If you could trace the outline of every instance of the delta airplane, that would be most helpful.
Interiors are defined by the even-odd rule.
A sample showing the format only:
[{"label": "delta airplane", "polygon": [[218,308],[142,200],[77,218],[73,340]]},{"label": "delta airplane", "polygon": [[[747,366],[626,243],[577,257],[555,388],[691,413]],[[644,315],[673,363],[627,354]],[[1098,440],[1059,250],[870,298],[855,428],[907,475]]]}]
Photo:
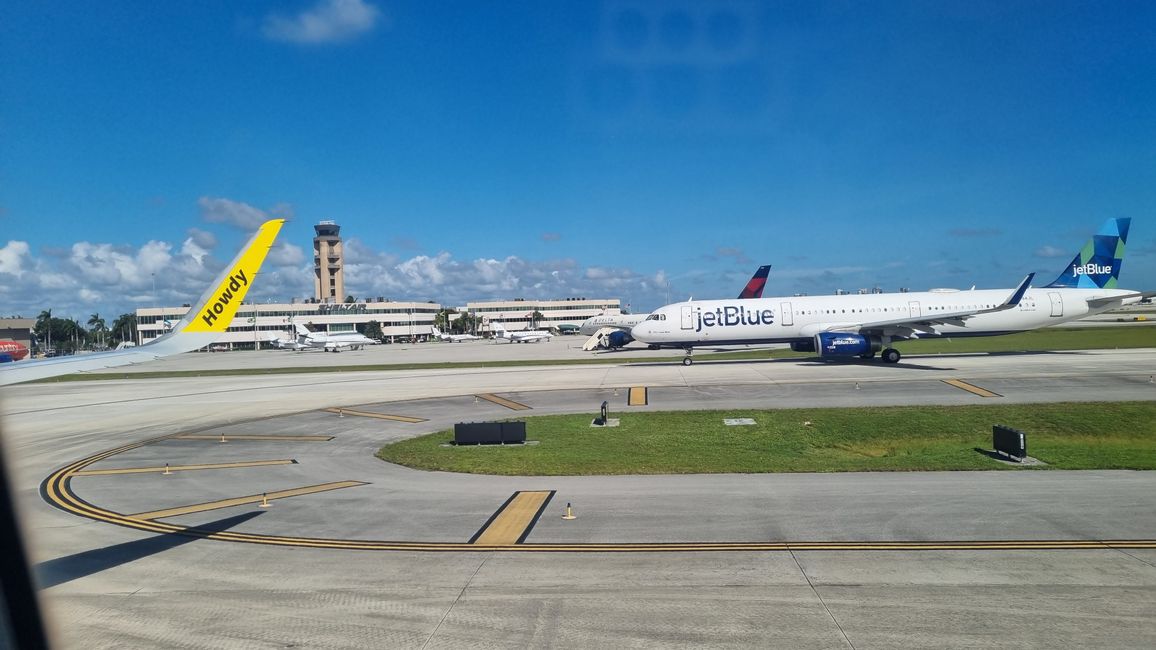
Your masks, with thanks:
[{"label": "delta airplane", "polygon": [[11,340],[2,340],[0,343],[0,363],[16,361],[19,361],[27,357],[29,353],[29,349],[21,343]]},{"label": "delta airplane", "polygon": [[1139,301],[1155,294],[1116,288],[1131,219],[1109,219],[1054,281],[1042,288],[1031,288],[1032,273],[1013,290],[936,290],[914,293],[766,298],[748,301],[702,301],[671,304],[658,309],[631,330],[631,337],[650,345],[686,349],[683,365],[691,365],[694,346],[766,343],[789,343],[794,351],[817,352],[821,358],[857,356],[868,360],[881,350],[884,363],[898,363],[901,354],[890,346],[893,341],[934,337],[991,336],[1025,331],[1070,321]]},{"label": "delta airplane", "polygon": [[553,336],[550,332],[541,330],[523,330],[511,332],[506,330],[501,323],[495,322],[491,324],[495,334],[495,338],[505,340],[515,343],[538,342],[544,340],[550,340]]},{"label": "delta airplane", "polygon": [[343,349],[358,350],[367,345],[374,345],[378,342],[357,332],[320,333],[311,331],[303,325],[298,323],[295,327],[298,336],[293,349],[303,350],[308,349],[317,349],[335,353],[339,352]]},{"label": "delta airplane", "polygon": [[469,334],[451,334],[441,332],[439,328],[435,327],[432,327],[432,334],[444,342],[456,343],[461,342],[475,340],[479,340],[481,337]]},{"label": "delta airplane", "polygon": [[[591,337],[583,346],[584,351],[599,348],[614,350],[623,347],[634,340],[630,334],[632,328],[647,318],[648,314],[625,314],[607,315],[603,314],[589,318],[580,326],[579,333]],[[738,296],[740,300],[760,298],[766,283],[771,265],[765,265],[759,267]]]},{"label": "delta airplane", "polygon": [[221,273],[210,287],[186,314],[169,332],[146,344],[111,351],[9,364],[0,368],[0,386],[78,372],[136,364],[202,348],[215,342],[227,329],[258,273],[283,224],[284,219],[274,219],[264,223],[235,258]]}]

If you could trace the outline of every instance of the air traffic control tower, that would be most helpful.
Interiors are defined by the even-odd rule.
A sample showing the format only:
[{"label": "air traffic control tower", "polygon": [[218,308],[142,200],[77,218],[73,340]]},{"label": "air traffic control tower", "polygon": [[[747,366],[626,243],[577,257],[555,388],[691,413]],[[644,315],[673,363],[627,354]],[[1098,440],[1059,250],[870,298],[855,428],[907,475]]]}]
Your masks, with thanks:
[{"label": "air traffic control tower", "polygon": [[341,303],[345,297],[343,270],[343,249],[340,234],[340,226],[333,221],[322,221],[315,226],[316,235],[313,241],[315,269],[315,296],[320,302]]}]

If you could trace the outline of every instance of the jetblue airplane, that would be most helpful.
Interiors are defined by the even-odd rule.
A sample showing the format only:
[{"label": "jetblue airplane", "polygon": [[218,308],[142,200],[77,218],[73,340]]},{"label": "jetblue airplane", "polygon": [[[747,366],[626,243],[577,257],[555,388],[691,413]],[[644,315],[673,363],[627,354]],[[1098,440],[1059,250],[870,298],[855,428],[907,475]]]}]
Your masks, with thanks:
[{"label": "jetblue airplane", "polygon": [[0,386],[78,372],[129,365],[203,348],[217,340],[227,329],[248,291],[284,222],[281,218],[264,223],[232,262],[225,268],[199,300],[169,332],[146,344],[118,350],[7,364],[0,368]]},{"label": "jetblue airplane", "polygon": [[[584,351],[599,348],[614,350],[621,348],[634,340],[630,335],[631,328],[648,318],[646,314],[623,314],[607,315],[603,314],[586,319],[579,328],[579,333],[591,337],[583,346]],[[771,265],[764,265],[759,267],[740,293],[738,299],[742,300],[760,298],[765,287]]]},{"label": "jetblue airplane", "polygon": [[884,363],[898,363],[901,354],[891,346],[892,341],[936,337],[991,336],[1025,331],[1074,320],[1136,302],[1155,294],[1116,288],[1131,219],[1109,219],[1053,282],[1039,289],[1030,287],[1032,273],[1014,289],[990,290],[938,290],[910,293],[766,298],[745,301],[723,300],[676,303],[659,308],[631,330],[631,337],[647,344],[687,350],[682,364],[691,365],[694,346],[789,343],[794,351],[816,352],[823,358],[856,356],[867,360],[880,352]]}]

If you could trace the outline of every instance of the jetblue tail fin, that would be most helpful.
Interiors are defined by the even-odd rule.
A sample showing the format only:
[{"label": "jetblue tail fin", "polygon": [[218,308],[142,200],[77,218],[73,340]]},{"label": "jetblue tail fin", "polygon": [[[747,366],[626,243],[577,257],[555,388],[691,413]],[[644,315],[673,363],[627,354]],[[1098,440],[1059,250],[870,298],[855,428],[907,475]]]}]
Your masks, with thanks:
[{"label": "jetblue tail fin", "polygon": [[742,299],[761,298],[771,266],[765,265],[759,267],[754,274],[738,297],[738,299]]},{"label": "jetblue tail fin", "polygon": [[1130,218],[1108,219],[1085,245],[1062,273],[1047,288],[1116,288],[1130,225]]}]

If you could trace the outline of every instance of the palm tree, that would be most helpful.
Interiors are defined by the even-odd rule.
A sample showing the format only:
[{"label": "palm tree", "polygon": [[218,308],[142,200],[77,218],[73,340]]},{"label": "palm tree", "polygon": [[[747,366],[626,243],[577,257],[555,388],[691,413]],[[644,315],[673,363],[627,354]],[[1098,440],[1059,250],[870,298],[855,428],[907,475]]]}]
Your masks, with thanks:
[{"label": "palm tree", "polygon": [[136,317],[134,313],[125,313],[118,317],[114,322],[112,327],[113,339],[122,342],[135,342],[136,336]]},{"label": "palm tree", "polygon": [[103,347],[103,335],[106,329],[106,322],[100,317],[98,313],[93,313],[90,317],[87,323],[94,338],[99,337],[101,347]]},{"label": "palm tree", "polygon": [[46,352],[51,346],[52,312],[50,308],[43,311],[38,315],[35,327],[38,334],[45,342],[43,348]]},{"label": "palm tree", "polygon": [[443,332],[447,332],[451,331],[451,316],[457,312],[452,308],[443,308],[434,316],[434,326]]}]

